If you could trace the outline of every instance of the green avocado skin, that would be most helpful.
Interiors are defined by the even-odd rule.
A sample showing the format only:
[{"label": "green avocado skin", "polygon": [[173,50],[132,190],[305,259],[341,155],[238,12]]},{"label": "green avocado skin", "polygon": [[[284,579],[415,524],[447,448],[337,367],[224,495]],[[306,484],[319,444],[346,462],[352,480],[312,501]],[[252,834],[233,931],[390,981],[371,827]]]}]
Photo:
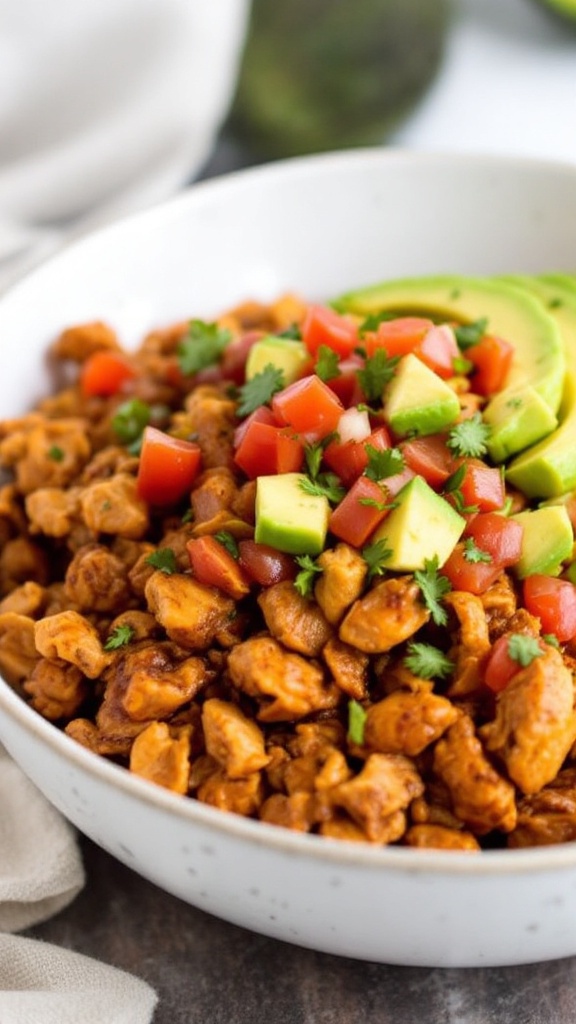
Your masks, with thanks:
[{"label": "green avocado skin", "polygon": [[229,133],[259,159],[279,158],[334,149],[379,143],[408,113],[435,76],[441,62],[453,0],[252,0],[251,19],[228,124]]}]

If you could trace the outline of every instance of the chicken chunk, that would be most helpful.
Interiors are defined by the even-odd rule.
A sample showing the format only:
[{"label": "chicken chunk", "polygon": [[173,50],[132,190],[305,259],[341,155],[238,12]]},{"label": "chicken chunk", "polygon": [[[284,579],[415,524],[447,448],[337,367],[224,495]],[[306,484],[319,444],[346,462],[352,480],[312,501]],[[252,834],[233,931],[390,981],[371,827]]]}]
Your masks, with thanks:
[{"label": "chicken chunk", "polygon": [[187,794],[190,770],[190,727],[171,728],[165,722],[152,722],[134,740],[130,753],[129,767],[132,772],[173,792],[183,795]]},{"label": "chicken chunk", "polygon": [[169,575],[157,570],[148,580],[145,586],[145,595],[149,609],[156,617],[172,640],[184,647],[194,650],[204,650],[216,641],[224,646],[230,645],[236,638],[232,629],[236,613],[235,602],[218,590],[201,584],[191,577],[180,573]]},{"label": "chicken chunk", "polygon": [[115,331],[102,321],[94,321],[75,325],[63,330],[51,347],[54,358],[82,363],[96,351],[109,350],[118,350],[120,346]]},{"label": "chicken chunk", "polygon": [[410,637],[430,619],[430,613],[422,601],[420,588],[411,576],[393,577],[375,585],[365,596],[358,599],[352,606],[341,623],[339,634],[341,640],[369,654],[382,653]]},{"label": "chicken chunk", "polygon": [[15,612],[20,615],[36,617],[41,613],[45,606],[48,598],[46,588],[34,581],[30,580],[15,588],[0,601],[0,615],[6,612]]},{"label": "chicken chunk", "polygon": [[23,687],[24,691],[30,696],[32,706],[46,718],[53,721],[72,718],[78,711],[88,694],[88,687],[83,673],[73,664],[57,661],[50,661],[45,658],[38,660]]},{"label": "chicken chunk", "polygon": [[149,526],[149,514],[147,504],[139,497],[136,479],[126,473],[117,473],[108,480],[96,481],[83,490],[80,504],[84,522],[95,534],[102,533],[138,540],[144,536]]},{"label": "chicken chunk", "polygon": [[34,533],[41,533],[49,537],[60,538],[67,536],[71,530],[74,519],[78,517],[80,507],[79,488],[72,488],[66,489],[54,487],[44,487],[36,490],[26,496],[25,505],[30,522],[30,530]]},{"label": "chicken chunk", "polygon": [[518,819],[516,827],[508,836],[508,847],[517,848],[572,842],[576,841],[576,769],[572,767],[560,772],[557,777],[537,793],[522,798],[518,803]]},{"label": "chicken chunk", "polygon": [[368,677],[369,659],[367,655],[353,647],[340,641],[337,637],[331,637],[324,646],[322,650],[322,657],[338,688],[353,699],[360,701],[367,697],[368,689]]},{"label": "chicken chunk", "polygon": [[97,630],[89,621],[75,610],[67,610],[44,618],[35,623],[35,644],[38,652],[50,660],[60,659],[75,665],[88,679],[97,679],[109,663],[111,656],[104,651]]},{"label": "chicken chunk", "polygon": [[418,693],[404,691],[399,689],[371,706],[368,710],[364,730],[364,743],[367,748],[374,751],[403,754],[409,757],[416,757],[432,743],[436,741],[458,718],[459,713],[456,707],[447,698],[431,693],[422,692]]},{"label": "chicken chunk", "polygon": [[404,843],[408,846],[421,849],[435,849],[477,852],[481,849],[478,841],[472,833],[466,830],[461,830],[439,825],[420,824],[411,826],[404,837]]},{"label": "chicken chunk", "polygon": [[90,445],[87,437],[85,420],[78,418],[51,420],[39,416],[31,417],[22,424],[21,429],[8,434],[0,443],[0,464],[13,467],[18,489],[25,496],[40,487],[65,487],[72,483],[91,455]]},{"label": "chicken chunk", "polygon": [[196,795],[199,800],[219,809],[249,817],[256,816],[263,802],[265,793],[261,772],[253,772],[245,778],[235,779],[229,779],[221,768],[208,776],[200,785],[197,790]]},{"label": "chicken chunk", "polygon": [[244,777],[265,767],[270,761],[270,756],[266,753],[263,733],[254,721],[250,719],[233,703],[216,698],[206,700],[202,709],[202,721],[207,751],[223,769],[228,778],[235,779]]},{"label": "chicken chunk", "polygon": [[269,632],[287,648],[309,657],[317,657],[326,643],[332,635],[332,629],[319,606],[298,592],[292,581],[283,581],[263,589],[258,598],[258,603],[263,613]]},{"label": "chicken chunk", "polygon": [[360,772],[353,778],[340,784],[331,793],[332,804],[343,808],[362,829],[371,842],[386,843],[397,841],[404,832],[406,825],[405,811],[413,799],[423,793],[424,785],[413,763],[400,755],[375,753],[369,756]]},{"label": "chicken chunk", "polygon": [[35,622],[31,617],[7,609],[0,614],[0,672],[9,684],[16,686],[29,677],[39,657],[35,642]]},{"label": "chicken chunk", "polygon": [[123,607],[128,599],[130,593],[125,565],[106,546],[99,544],[89,544],[79,549],[70,563],[65,576],[65,592],[68,599],[80,610],[104,612],[113,612]]},{"label": "chicken chunk", "polygon": [[211,677],[204,659],[194,656],[183,659],[178,658],[173,644],[167,641],[161,643],[145,641],[120,650],[104,676],[107,684],[119,692],[122,706],[130,718],[137,721],[165,718],[194,697]]},{"label": "chicken chunk", "polygon": [[236,423],[235,402],[216,386],[204,385],[195,388],[188,396],[186,402],[186,410],[180,418],[175,417],[175,427],[181,426],[186,436],[194,436],[202,452],[202,462],[205,469],[227,466],[231,468],[233,461],[233,440]]},{"label": "chicken chunk", "polygon": [[576,717],[573,709],[574,699],[574,684],[572,674],[565,665],[560,652],[553,647],[547,645],[545,652],[516,674],[498,697],[495,719],[481,727],[479,732],[487,750],[502,760],[511,779],[525,794],[536,793],[557,775],[576,737]]},{"label": "chicken chunk", "polygon": [[328,622],[333,625],[338,624],[347,610],[361,595],[367,576],[367,564],[360,554],[347,544],[341,543],[334,548],[325,550],[318,558],[318,565],[323,570],[315,586],[314,595]]}]

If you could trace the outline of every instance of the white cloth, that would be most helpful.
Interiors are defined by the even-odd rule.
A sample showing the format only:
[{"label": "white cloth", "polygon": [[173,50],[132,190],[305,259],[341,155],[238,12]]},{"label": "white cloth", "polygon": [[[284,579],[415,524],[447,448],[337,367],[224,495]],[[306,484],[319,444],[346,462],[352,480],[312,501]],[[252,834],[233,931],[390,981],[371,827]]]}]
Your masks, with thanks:
[{"label": "white cloth", "polygon": [[149,1024],[157,1001],[156,992],[143,981],[91,958],[41,942],[11,934],[41,922],[62,910],[75,898],[86,880],[74,830],[46,800],[0,746],[0,1024]]},{"label": "white cloth", "polygon": [[63,238],[116,215],[158,201],[194,178],[207,160],[233,94],[246,26],[250,0],[48,0],[0,0],[0,287],[49,252]]}]

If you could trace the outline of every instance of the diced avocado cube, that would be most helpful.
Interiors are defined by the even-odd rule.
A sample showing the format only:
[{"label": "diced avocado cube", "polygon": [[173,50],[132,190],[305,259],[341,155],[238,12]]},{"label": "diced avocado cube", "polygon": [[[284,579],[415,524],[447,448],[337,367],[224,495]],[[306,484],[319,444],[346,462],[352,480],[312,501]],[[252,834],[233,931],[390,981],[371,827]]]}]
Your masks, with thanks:
[{"label": "diced avocado cube", "polygon": [[463,533],[465,521],[446,500],[437,494],[422,477],[416,476],[397,494],[395,507],[372,536],[371,541],[383,540],[392,555],[385,561],[386,568],[395,571],[411,571],[424,568],[426,561],[437,557],[440,566],[444,563]]},{"label": "diced avocado cube", "polygon": [[460,412],[459,401],[453,389],[419,359],[411,353],[400,359],[394,376],[387,388],[384,398],[384,416],[396,435],[402,437],[410,434],[427,435],[442,431],[455,422]]},{"label": "diced avocado cube", "polygon": [[557,425],[557,418],[548,405],[533,387],[528,386],[518,389],[507,389],[494,396],[484,412],[484,420],[490,427],[490,435],[487,442],[488,451],[493,462],[502,462],[512,455],[523,450],[551,433]]},{"label": "diced avocado cube", "polygon": [[285,386],[292,383],[300,377],[310,361],[310,355],[301,341],[273,336],[265,336],[254,343],[250,348],[246,363],[245,370],[246,380],[251,379],[257,374],[263,371],[267,365],[272,365],[283,372]]},{"label": "diced avocado cube", "polygon": [[258,477],[256,487],[256,520],[254,537],[256,542],[266,544],[286,553],[317,555],[323,550],[327,533],[330,508],[327,498],[322,495],[307,494],[300,484],[309,478],[302,473],[288,473],[278,475]]},{"label": "diced avocado cube", "polygon": [[534,574],[558,575],[563,562],[571,557],[574,544],[573,529],[565,505],[557,505],[523,511],[511,517],[520,523],[523,528],[522,551],[520,559],[514,568],[516,575],[521,579]]}]

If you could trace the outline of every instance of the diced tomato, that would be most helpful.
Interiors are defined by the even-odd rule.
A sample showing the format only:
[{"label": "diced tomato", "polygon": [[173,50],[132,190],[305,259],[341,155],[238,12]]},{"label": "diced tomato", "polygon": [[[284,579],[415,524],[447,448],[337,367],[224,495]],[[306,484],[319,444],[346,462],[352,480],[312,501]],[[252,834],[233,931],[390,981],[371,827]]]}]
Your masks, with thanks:
[{"label": "diced tomato", "polygon": [[510,637],[508,633],[497,638],[489,653],[484,668],[484,682],[495,693],[501,692],[521,669],[521,665],[509,655],[508,645]]},{"label": "diced tomato", "polygon": [[240,422],[234,433],[234,447],[238,448],[248,430],[253,422],[257,422],[275,426],[279,426],[278,422],[271,409],[264,405],[259,407]]},{"label": "diced tomato", "polygon": [[562,644],[576,636],[576,587],[570,581],[541,574],[535,574],[524,579],[523,586],[524,605],[530,613],[540,619],[542,632],[554,634]]},{"label": "diced tomato", "polygon": [[500,469],[490,466],[478,459],[469,458],[464,462],[465,470],[459,489],[465,506],[474,507],[481,512],[495,511],[503,507],[505,499],[505,489],[503,477]]},{"label": "diced tomato", "polygon": [[80,388],[84,397],[93,397],[97,396],[108,397],[116,394],[121,391],[124,384],[136,376],[136,371],[127,359],[120,353],[108,350],[96,350],[83,364],[80,375]]},{"label": "diced tomato", "polygon": [[205,535],[188,540],[186,546],[192,570],[198,581],[206,585],[218,588],[236,600],[240,599],[249,593],[250,586],[242,568],[230,552],[214,537],[210,535]]},{"label": "diced tomato", "polygon": [[426,333],[421,341],[413,350],[415,355],[439,376],[446,379],[454,376],[454,360],[460,357],[460,353],[453,330],[448,324],[433,325]]},{"label": "diced tomato", "polygon": [[249,539],[239,540],[239,562],[247,577],[257,584],[266,587],[271,586],[276,583],[294,579],[296,575],[296,566],[293,558],[289,555],[279,551],[268,545],[259,543]]},{"label": "diced tomato", "polygon": [[384,348],[389,356],[402,356],[414,351],[417,345],[421,343],[426,334],[435,325],[431,319],[415,316],[406,316],[381,321],[375,332],[366,332],[362,337],[362,346],[370,358],[378,348]]},{"label": "diced tomato", "polygon": [[245,365],[250,350],[254,343],[264,336],[264,332],[260,330],[252,330],[245,333],[228,344],[223,352],[220,365],[220,371],[223,379],[232,380],[236,385],[240,386],[245,383]]},{"label": "diced tomato", "polygon": [[465,350],[465,357],[473,363],[474,372],[471,378],[472,387],[479,394],[486,396],[491,395],[503,389],[512,362],[514,350],[513,345],[501,338],[489,335],[485,335],[479,342]]},{"label": "diced tomato", "polygon": [[489,556],[489,560],[475,561],[470,559],[465,540],[458,543],[442,568],[442,572],[448,577],[454,589],[463,590],[475,594],[481,594],[493,583],[503,569],[516,563],[520,557],[523,531],[522,526],[516,521],[493,512],[478,514],[468,521],[465,532],[466,536],[472,540],[479,551]]},{"label": "diced tomato", "polygon": [[147,426],[144,431],[137,478],[138,492],[145,501],[157,505],[168,505],[176,502],[190,491],[200,469],[201,457],[201,449],[196,443],[173,437],[151,426]]},{"label": "diced tomato", "polygon": [[297,472],[301,469],[304,459],[304,448],[301,441],[285,428],[254,419],[248,425],[234,454],[234,462],[249,478],[254,479],[258,476],[265,476],[291,472]]},{"label": "diced tomato", "polygon": [[440,435],[430,435],[423,437],[419,437],[401,443],[400,447],[406,463],[416,474],[421,475],[432,488],[440,487],[456,469],[455,457],[447,445],[445,437]]},{"label": "diced tomato", "polygon": [[360,476],[352,486],[347,494],[332,512],[329,521],[329,530],[340,539],[355,547],[361,547],[387,514],[387,510],[382,507],[391,501],[386,487],[381,485],[365,476]]},{"label": "diced tomato", "polygon": [[307,310],[302,327],[302,339],[305,346],[312,355],[316,355],[322,345],[327,346],[342,357],[348,357],[359,343],[357,327],[353,320],[348,317],[341,315],[329,307],[317,305],[310,305]]},{"label": "diced tomato", "polygon": [[272,399],[272,410],[277,419],[289,426],[298,433],[305,435],[308,440],[319,440],[336,430],[341,415],[344,410],[340,401],[331,389],[316,375],[310,375],[296,381],[274,395]]},{"label": "diced tomato", "polygon": [[327,466],[339,476],[343,483],[347,486],[351,485],[365,470],[369,461],[367,445],[379,450],[385,450],[391,446],[390,436],[386,427],[380,427],[371,433],[365,440],[360,442],[350,441],[343,443],[336,441],[330,442],[324,452],[324,460]]}]

